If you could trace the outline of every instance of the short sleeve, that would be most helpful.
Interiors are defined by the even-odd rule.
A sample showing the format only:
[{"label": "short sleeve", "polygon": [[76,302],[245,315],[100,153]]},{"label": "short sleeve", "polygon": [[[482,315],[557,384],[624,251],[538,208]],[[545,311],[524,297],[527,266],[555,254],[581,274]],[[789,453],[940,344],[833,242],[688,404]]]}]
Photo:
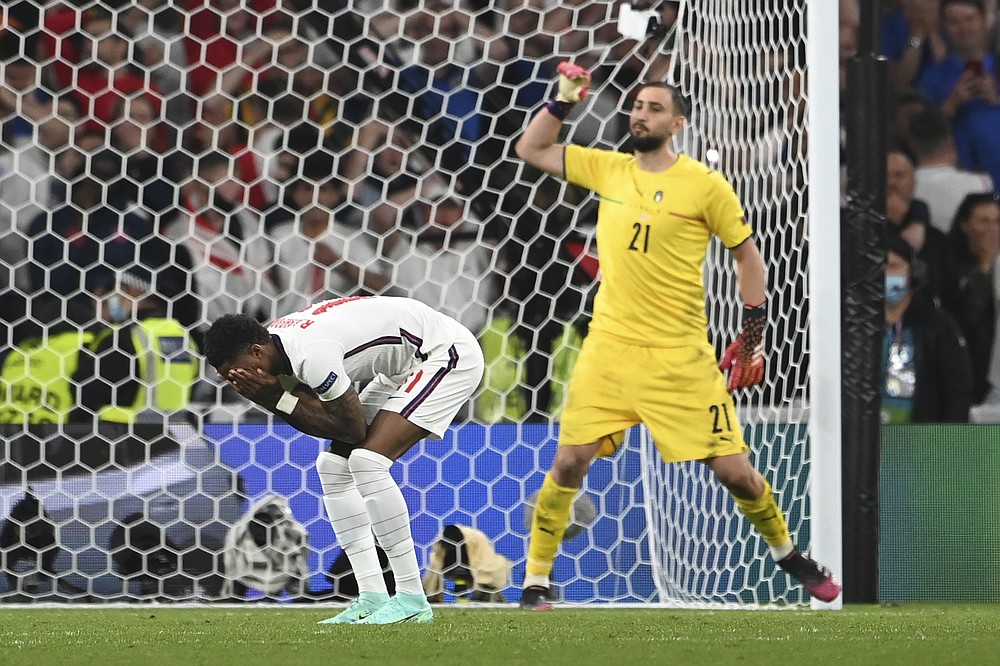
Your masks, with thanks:
[{"label": "short sleeve", "polygon": [[606,157],[613,154],[607,151],[592,149],[575,145],[568,145],[565,150],[564,159],[566,180],[573,184],[581,186],[600,194],[607,194],[603,191],[605,179],[609,171],[606,162]]},{"label": "short sleeve", "polygon": [[337,345],[326,342],[307,347],[301,369],[298,375],[303,383],[310,387],[324,401],[332,401],[343,395],[348,389],[352,382],[345,370],[343,360],[343,350]]},{"label": "short sleeve", "polygon": [[719,237],[727,248],[734,248],[752,235],[752,230],[746,218],[745,213],[734,190],[727,180],[717,170],[708,174],[710,185],[710,190],[706,199],[706,205],[705,216],[708,227],[713,234]]}]

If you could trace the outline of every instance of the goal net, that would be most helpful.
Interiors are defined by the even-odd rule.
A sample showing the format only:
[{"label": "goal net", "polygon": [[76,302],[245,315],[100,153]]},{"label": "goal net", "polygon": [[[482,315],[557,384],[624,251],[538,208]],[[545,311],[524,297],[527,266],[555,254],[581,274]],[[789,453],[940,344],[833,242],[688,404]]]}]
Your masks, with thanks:
[{"label": "goal net", "polygon": [[[736,397],[755,465],[770,479],[799,547],[809,548],[812,522],[807,349],[808,201],[805,0],[732,3],[721,0],[653,3],[645,39],[623,38],[616,26],[622,3],[533,0],[149,0],[118,2],[21,0],[4,6],[0,36],[0,255],[1,342],[0,403],[0,601],[343,599],[351,595],[351,577],[325,515],[313,462],[323,446],[241,400],[198,361],[198,343],[207,325],[225,312],[244,312],[265,321],[325,298],[376,293],[416,298],[461,321],[479,336],[489,365],[482,385],[444,442],[422,442],[393,468],[409,505],[420,564],[428,570],[449,524],[480,530],[512,570],[495,591],[516,600],[526,555],[525,501],[537,490],[554,454],[559,414],[599,277],[595,197],[523,166],[512,145],[551,92],[557,62],[572,59],[593,71],[592,94],[567,122],[566,141],[622,149],[630,101],[642,80],[673,81],[692,105],[689,122],[676,147],[725,173],[744,204],[769,271],[768,375],[763,385]],[[584,488],[596,514],[561,551],[553,577],[565,601],[711,606],[800,604],[808,597],[770,562],[767,548],[700,464],[663,466],[646,431],[636,428],[617,457],[596,462]],[[711,339],[719,350],[738,334],[740,306],[731,260],[723,247],[712,245],[705,275]],[[468,591],[445,571],[444,600],[464,600]]]}]

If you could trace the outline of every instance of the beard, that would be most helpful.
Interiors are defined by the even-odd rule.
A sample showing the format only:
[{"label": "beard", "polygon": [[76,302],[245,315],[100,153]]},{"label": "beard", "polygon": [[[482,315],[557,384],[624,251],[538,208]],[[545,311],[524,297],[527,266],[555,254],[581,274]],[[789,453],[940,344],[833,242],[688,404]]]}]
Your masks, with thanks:
[{"label": "beard", "polygon": [[666,142],[666,137],[651,135],[637,136],[633,132],[631,135],[633,150],[640,153],[647,153],[656,151],[662,148]]}]

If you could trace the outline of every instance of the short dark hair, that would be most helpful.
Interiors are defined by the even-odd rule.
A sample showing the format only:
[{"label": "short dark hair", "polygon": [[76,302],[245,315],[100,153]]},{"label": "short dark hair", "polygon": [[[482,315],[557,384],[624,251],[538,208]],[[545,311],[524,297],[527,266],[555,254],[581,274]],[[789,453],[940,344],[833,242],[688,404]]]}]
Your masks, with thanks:
[{"label": "short dark hair", "polygon": [[914,167],[916,167],[918,163],[917,158],[909,148],[903,145],[892,145],[887,150],[887,156],[893,154],[898,154],[902,156]]},{"label": "short dark hair", "polygon": [[972,7],[985,17],[986,11],[985,1],[981,0],[942,0],[940,7],[940,16],[943,18],[946,8],[952,5],[964,5]]},{"label": "short dark hair", "polygon": [[658,88],[668,91],[671,95],[674,114],[688,117],[690,110],[687,101],[676,86],[672,84],[664,82],[655,81],[653,82],[644,82],[639,89],[640,91],[646,88]]},{"label": "short dark hair", "polygon": [[906,263],[912,267],[914,260],[914,253],[911,245],[896,233],[890,232],[887,236],[887,251],[896,254],[902,258]]},{"label": "short dark hair", "polygon": [[918,157],[923,157],[931,154],[945,145],[951,136],[951,127],[947,114],[935,108],[929,108],[915,114],[910,122],[911,146]]},{"label": "short dark hair", "polygon": [[254,344],[264,344],[270,341],[270,335],[266,328],[251,316],[239,314],[228,314],[220,318],[213,323],[204,336],[204,352],[207,362],[215,368],[233,361],[244,353]]}]

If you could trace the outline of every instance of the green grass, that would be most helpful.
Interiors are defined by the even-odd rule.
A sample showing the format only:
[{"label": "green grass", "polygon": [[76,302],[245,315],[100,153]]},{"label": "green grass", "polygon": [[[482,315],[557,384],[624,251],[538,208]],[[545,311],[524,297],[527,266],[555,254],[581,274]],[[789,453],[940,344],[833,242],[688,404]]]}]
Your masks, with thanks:
[{"label": "green grass", "polygon": [[322,664],[387,664],[579,666],[592,663],[607,666],[727,664],[838,664],[971,665],[1000,663],[1000,605],[912,605],[898,607],[852,606],[837,612],[781,611],[689,611],[653,609],[561,609],[550,613],[446,608],[438,610],[434,624],[384,627],[315,625],[335,609],[316,608],[252,609],[188,609],[153,607],[130,609],[0,609],[0,665],[43,664],[155,665],[224,664],[255,666]]}]

